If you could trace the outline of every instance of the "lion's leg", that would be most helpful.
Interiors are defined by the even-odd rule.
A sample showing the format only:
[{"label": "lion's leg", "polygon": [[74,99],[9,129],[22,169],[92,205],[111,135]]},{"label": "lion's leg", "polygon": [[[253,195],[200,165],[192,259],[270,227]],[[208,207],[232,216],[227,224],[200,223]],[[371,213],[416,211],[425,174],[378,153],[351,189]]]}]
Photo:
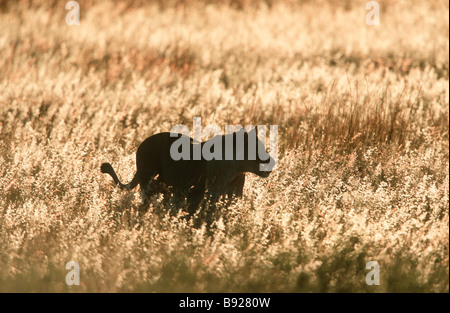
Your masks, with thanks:
[{"label": "lion's leg", "polygon": [[145,201],[149,200],[152,196],[157,194],[160,193],[166,193],[166,189],[164,184],[156,179],[157,175],[142,175],[140,184],[141,188],[141,192],[143,201]]},{"label": "lion's leg", "polygon": [[228,183],[226,187],[226,193],[230,199],[232,196],[242,197],[243,193],[243,189],[245,182],[245,174],[241,173]]},{"label": "lion's leg", "polygon": [[201,178],[189,189],[187,197],[188,203],[188,212],[190,216],[193,216],[201,206],[201,203],[205,195],[205,189],[206,183],[204,178]]},{"label": "lion's leg", "polygon": [[199,208],[203,199],[204,193],[204,188],[199,187],[195,187],[189,192],[188,201],[188,212],[191,216],[195,214]]}]

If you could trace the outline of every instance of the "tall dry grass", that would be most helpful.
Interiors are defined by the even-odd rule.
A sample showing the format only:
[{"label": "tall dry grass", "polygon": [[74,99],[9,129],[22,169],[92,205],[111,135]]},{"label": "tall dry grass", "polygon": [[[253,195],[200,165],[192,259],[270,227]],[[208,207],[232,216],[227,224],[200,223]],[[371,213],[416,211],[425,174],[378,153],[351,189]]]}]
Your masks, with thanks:
[{"label": "tall dry grass", "polygon": [[[69,27],[65,23],[65,1],[0,1],[0,274],[0,291],[89,292],[147,291],[366,292],[449,292],[449,82],[448,1],[381,1],[381,26],[373,27],[365,25],[365,6],[358,1],[180,1],[81,2],[81,25]],[[130,181],[135,171],[135,152],[140,142],[154,133],[170,130],[175,124],[191,125],[193,116],[202,116],[202,124],[274,124],[279,126],[279,165],[267,180],[248,175],[244,198],[223,209],[212,231],[194,227],[180,215],[164,214],[170,210],[155,198],[147,214],[140,214],[140,191],[123,192],[114,188],[109,177],[101,175],[99,165],[106,160],[112,163],[123,181]],[[81,286],[67,286],[65,264],[72,259],[81,265]],[[367,261],[379,261],[381,280],[379,287],[365,284]]]}]

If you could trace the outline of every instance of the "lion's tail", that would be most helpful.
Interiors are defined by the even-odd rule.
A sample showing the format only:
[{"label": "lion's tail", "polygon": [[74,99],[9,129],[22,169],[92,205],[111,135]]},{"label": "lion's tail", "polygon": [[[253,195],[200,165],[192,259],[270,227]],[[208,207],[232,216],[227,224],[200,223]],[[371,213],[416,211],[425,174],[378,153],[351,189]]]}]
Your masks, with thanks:
[{"label": "lion's tail", "polygon": [[103,163],[101,166],[101,172],[109,174],[113,179],[116,185],[117,185],[123,190],[130,190],[136,187],[138,183],[139,179],[138,178],[138,174],[137,172],[131,182],[125,185],[121,183],[110,163]]}]

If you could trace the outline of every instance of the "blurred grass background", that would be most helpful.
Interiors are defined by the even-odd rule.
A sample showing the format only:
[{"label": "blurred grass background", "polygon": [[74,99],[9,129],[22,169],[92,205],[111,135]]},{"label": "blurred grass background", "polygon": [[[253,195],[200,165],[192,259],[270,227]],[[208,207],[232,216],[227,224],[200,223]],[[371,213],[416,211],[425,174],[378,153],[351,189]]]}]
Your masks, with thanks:
[{"label": "blurred grass background", "polygon": [[[367,26],[365,2],[349,0],[323,1],[80,1],[80,26],[67,26],[65,1],[0,1],[0,261],[0,291],[97,292],[449,292],[449,143],[449,1],[380,1],[380,26]],[[159,200],[155,198],[147,215],[139,215],[140,191],[123,192],[114,188],[110,179],[99,172],[100,163],[110,161],[123,181],[129,181],[135,173],[135,150],[146,137],[181,123],[191,127],[193,116],[202,116],[202,125],[279,125],[279,167],[267,180],[248,175],[243,198],[222,211],[211,236],[204,228],[196,229],[181,216],[171,216]],[[72,259],[81,264],[81,286],[65,285],[65,264]],[[379,261],[381,277],[380,286],[367,286],[365,280],[367,261]]]}]

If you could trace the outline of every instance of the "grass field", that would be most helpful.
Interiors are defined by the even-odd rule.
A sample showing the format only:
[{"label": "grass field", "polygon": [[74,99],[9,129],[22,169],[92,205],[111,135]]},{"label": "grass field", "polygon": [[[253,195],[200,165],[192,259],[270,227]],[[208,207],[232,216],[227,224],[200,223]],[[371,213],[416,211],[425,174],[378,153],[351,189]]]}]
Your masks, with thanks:
[{"label": "grass field", "polygon": [[[80,26],[67,26],[65,1],[0,1],[0,292],[449,292],[449,1],[380,1],[380,26],[367,26],[365,2],[349,0],[319,1],[128,1],[80,1]],[[279,125],[279,161],[277,169],[266,179],[248,173],[243,198],[221,210],[221,216],[211,229],[193,227],[181,212],[173,216],[159,199],[154,199],[147,214],[140,214],[141,198],[139,189],[124,191],[114,188],[110,176],[100,174],[100,163],[110,161],[123,182],[129,182],[135,173],[135,150],[146,137],[182,124],[192,127],[192,118],[201,116],[203,125]],[[80,264],[80,285],[66,285],[66,263],[72,260]],[[380,285],[366,285],[368,261],[378,261],[380,268]]]}]

